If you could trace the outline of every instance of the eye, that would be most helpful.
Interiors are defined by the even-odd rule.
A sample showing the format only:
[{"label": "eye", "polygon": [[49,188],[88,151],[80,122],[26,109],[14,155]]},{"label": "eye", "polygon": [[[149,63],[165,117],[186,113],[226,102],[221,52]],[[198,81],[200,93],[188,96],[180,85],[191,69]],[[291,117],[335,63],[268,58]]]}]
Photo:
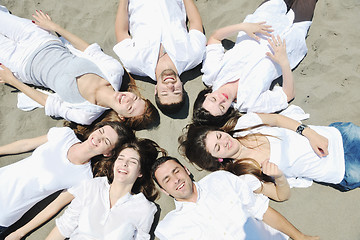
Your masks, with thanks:
[{"label": "eye", "polygon": [[220,151],[220,147],[217,143],[215,146],[215,152],[219,152]]},{"label": "eye", "polygon": [[225,109],[224,105],[220,105],[220,109],[223,113],[225,110]]},{"label": "eye", "polygon": [[216,102],[216,101],[215,97],[211,97],[211,101]]}]

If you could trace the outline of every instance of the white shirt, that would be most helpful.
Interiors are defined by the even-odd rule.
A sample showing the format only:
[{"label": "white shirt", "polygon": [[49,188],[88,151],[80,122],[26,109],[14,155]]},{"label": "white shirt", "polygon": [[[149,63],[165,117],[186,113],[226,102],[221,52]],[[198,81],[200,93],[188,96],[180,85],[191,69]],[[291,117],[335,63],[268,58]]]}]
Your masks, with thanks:
[{"label": "white shirt", "polygon": [[63,128],[51,128],[47,134],[48,141],[44,144],[35,149],[32,155],[22,160],[10,165],[0,168],[0,226],[9,226],[15,222],[27,211],[38,202],[56,191],[69,188],[79,183],[83,180],[92,178],[91,164],[89,163],[82,165],[75,165],[70,162],[67,157],[68,149],[73,145],[79,142],[74,133],[70,128],[65,127]]},{"label": "white shirt", "polygon": [[182,0],[130,0],[128,5],[129,23],[129,30],[132,37],[124,40],[115,45],[113,49],[129,72],[141,76],[148,76],[154,80],[156,79],[155,74],[155,70],[158,60],[160,45],[161,43],[174,64],[179,74],[196,66],[201,63],[205,52],[206,38],[202,32],[193,29],[188,32],[186,28],[186,13],[184,4]]},{"label": "white shirt", "polygon": [[61,234],[65,237],[69,237],[73,240],[80,239],[114,240],[139,239],[150,239],[149,232],[157,209],[154,203],[148,201],[142,193],[134,195],[128,194],[119,199],[114,206],[110,207],[109,192],[110,186],[106,177],[100,177],[82,182],[81,184],[68,190],[75,197],[62,216],[56,220],[56,224]]},{"label": "white shirt", "polygon": [[[237,102],[232,105],[241,112],[263,112],[267,113],[279,111],[287,107],[287,97],[281,87],[275,87],[271,92],[269,89],[272,81],[282,74],[281,67],[266,56],[266,52],[271,52],[271,49],[265,37],[258,42],[249,37],[245,32],[239,32],[235,46],[225,53],[225,51],[221,44],[212,44],[207,46],[206,51],[206,57],[203,63],[202,71],[204,74],[202,80],[208,86],[212,86],[214,92],[225,84],[239,79],[237,97]],[[274,30],[272,34],[277,35],[286,40],[287,53],[291,68],[294,68],[303,58],[307,52],[305,39],[307,31],[311,24],[309,21],[293,23],[295,13],[291,10],[286,14],[287,7],[283,0],[271,0],[261,5],[253,14],[249,15],[245,18],[244,22],[256,22],[266,21],[266,25],[271,25]]]},{"label": "white shirt", "polygon": [[[83,103],[74,104],[63,101],[58,95],[54,94],[48,96],[45,107],[45,114],[49,116],[61,117],[69,121],[73,121],[77,123],[82,124],[89,125],[95,120],[105,111],[110,108],[107,108],[93,104],[87,101],[81,102]],[[113,88],[117,91],[120,89],[122,82],[122,77],[124,73],[124,69],[119,62],[110,56],[105,54],[101,49],[99,45],[95,43],[86,48],[83,53],[76,49],[65,40],[61,39],[73,54],[87,59],[95,63],[99,68],[105,76],[107,81],[111,84]]]},{"label": "white shirt", "polygon": [[[345,171],[345,163],[343,146],[341,133],[335,127],[319,126],[309,126],[315,131],[328,139],[328,149],[329,153],[326,157],[320,158],[312,149],[307,138],[293,131],[284,128],[266,127],[257,128],[251,131],[251,132],[255,133],[257,132],[271,136],[266,136],[270,144],[270,162],[277,164],[287,178],[303,178],[321,182],[337,184],[341,182],[344,177]],[[242,129],[240,128],[255,126],[262,123],[261,119],[257,114],[249,113],[239,118],[239,119],[235,129]]]},{"label": "white shirt", "polygon": [[161,240],[169,239],[173,240],[204,239],[204,240],[233,239],[239,240],[244,239],[288,239],[283,234],[260,221],[268,208],[268,197],[258,197],[254,194],[245,181],[245,180],[230,173],[225,171],[218,171],[208,175],[195,184],[198,194],[198,198],[196,203],[175,201],[176,209],[168,213],[156,228],[155,234]]}]

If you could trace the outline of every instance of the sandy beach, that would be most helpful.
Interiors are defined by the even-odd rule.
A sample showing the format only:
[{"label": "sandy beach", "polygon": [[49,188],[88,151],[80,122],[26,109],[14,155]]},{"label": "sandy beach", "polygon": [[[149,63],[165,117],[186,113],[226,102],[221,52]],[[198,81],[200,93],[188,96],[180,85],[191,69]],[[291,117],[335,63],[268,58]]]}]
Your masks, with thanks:
[{"label": "sandy beach", "polygon": [[[360,27],[359,23],[360,0],[320,0],[317,5],[312,25],[307,37],[308,54],[294,71],[296,97],[292,104],[300,106],[311,116],[305,123],[315,125],[326,125],[337,121],[352,122],[360,126]],[[353,240],[360,239],[360,188],[344,193],[329,187],[314,183],[311,187],[292,189],[291,199],[282,203],[271,201],[270,205],[280,212],[302,232],[309,235],[316,235],[325,240]],[[115,38],[114,25],[118,1],[114,0],[99,1],[89,0],[35,0],[0,0],[0,4],[5,6],[15,15],[28,18],[38,9],[48,13],[54,21],[90,43],[97,42],[106,53],[118,59],[112,49],[116,42]],[[24,112],[16,108],[17,96],[14,88],[0,84],[0,146],[20,139],[39,136],[47,133],[48,129],[54,126],[62,126],[63,121],[52,119],[44,115],[44,109],[39,109],[29,112]],[[193,103],[198,93],[204,86],[201,80],[200,66],[185,75],[186,81],[184,87],[190,99],[185,108],[173,118],[161,114],[161,123],[156,129],[139,131],[136,135],[154,140],[171,155],[179,158],[194,174],[195,180],[199,180],[208,173],[204,171],[199,171],[182,158],[178,152],[178,138],[184,126],[190,122]],[[194,0],[200,12],[207,37],[216,29],[228,25],[242,22],[246,15],[254,11],[261,1],[227,0]],[[44,239],[54,226],[54,219],[28,236],[28,240]],[[157,201],[161,208],[160,220],[174,207],[173,200],[163,194]],[[154,103],[154,87],[152,83],[137,80],[137,83],[143,95]],[[29,153],[19,155],[0,157],[0,167],[13,163],[30,154]]]}]

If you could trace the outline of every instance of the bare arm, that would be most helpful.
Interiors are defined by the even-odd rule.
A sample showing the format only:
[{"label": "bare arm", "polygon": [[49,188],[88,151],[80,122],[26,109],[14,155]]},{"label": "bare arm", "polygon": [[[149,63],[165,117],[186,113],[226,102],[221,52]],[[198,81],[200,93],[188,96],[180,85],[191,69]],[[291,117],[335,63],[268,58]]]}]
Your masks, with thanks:
[{"label": "bare arm", "polygon": [[203,32],[203,26],[201,17],[199,12],[196,6],[193,1],[194,0],[185,0],[183,1],[185,6],[186,12],[189,22],[189,30],[195,29],[201,32]]},{"label": "bare arm", "polygon": [[121,42],[123,40],[127,38],[131,38],[130,34],[129,36],[129,31],[128,12],[128,0],[119,0],[119,3],[116,17],[115,24],[115,33],[117,41],[117,42]]},{"label": "bare arm", "polygon": [[[45,94],[31,87],[30,87],[19,80],[13,75],[10,69],[3,65],[1,65],[0,71],[0,83],[6,83],[11,85],[19,90],[43,106],[45,106],[48,95]],[[2,67],[3,70],[1,70]]]},{"label": "bare arm", "polygon": [[315,236],[308,236],[303,234],[282,215],[271,207],[268,207],[268,208],[263,217],[263,222],[276,229],[284,233],[290,237],[294,240],[316,240],[320,239],[319,237]]},{"label": "bare arm", "polygon": [[48,220],[61,210],[64,207],[74,199],[74,196],[68,192],[67,191],[63,191],[59,196],[44,209],[29,222],[25,225],[9,235],[5,240],[11,240],[20,239],[26,235],[28,233]]},{"label": "bare arm", "polygon": [[[308,127],[303,130],[303,135],[308,139],[310,144],[315,152],[319,157],[323,157],[328,155],[328,139],[319,134],[311,128]],[[274,126],[289,129],[289,130],[296,131],[297,127],[301,124],[300,123],[292,119],[282,115],[278,114],[258,114],[264,124],[269,124],[267,125]]]},{"label": "bare arm", "polygon": [[9,144],[2,146],[0,146],[0,155],[16,154],[21,153],[27,152],[33,150],[39,146],[47,142],[48,140],[46,135],[38,137],[29,139],[25,139],[19,140]]},{"label": "bare arm", "polygon": [[56,32],[66,39],[77,49],[81,51],[84,51],[89,45],[87,42],[63,28],[59,25],[53,22],[48,14],[43,13],[41,10],[39,11],[36,10],[36,16],[34,13],[33,16],[36,20],[35,24],[44,29],[47,30]]},{"label": "bare arm", "polygon": [[262,169],[263,173],[274,178],[275,182],[275,184],[271,182],[269,182],[263,183],[263,187],[254,192],[258,193],[261,193],[276,201],[284,201],[289,199],[291,194],[290,189],[290,187],[286,178],[282,172],[275,163],[270,163],[267,159],[262,165]]},{"label": "bare arm", "polygon": [[58,228],[57,227],[56,225],[47,237],[46,240],[61,240],[65,239],[65,237],[61,235],[61,234]]},{"label": "bare arm", "polygon": [[288,102],[292,100],[295,96],[295,92],[293,75],[291,70],[289,61],[287,55],[286,48],[286,44],[285,40],[281,40],[279,36],[278,35],[276,39],[272,34],[272,39],[268,39],[268,41],[274,52],[274,54],[268,52],[265,54],[269,57],[274,61],[279,64],[282,70],[283,80],[283,84],[282,88],[284,92],[287,96],[287,100]]},{"label": "bare arm", "polygon": [[262,34],[267,36],[271,36],[269,32],[273,31],[269,25],[265,25],[266,22],[262,22],[258,23],[241,23],[233,25],[228,26],[217,30],[209,37],[208,41],[208,45],[221,43],[221,41],[227,37],[239,32],[239,31],[243,31],[245,32],[251,37],[258,41],[259,41],[259,37],[254,33]]}]

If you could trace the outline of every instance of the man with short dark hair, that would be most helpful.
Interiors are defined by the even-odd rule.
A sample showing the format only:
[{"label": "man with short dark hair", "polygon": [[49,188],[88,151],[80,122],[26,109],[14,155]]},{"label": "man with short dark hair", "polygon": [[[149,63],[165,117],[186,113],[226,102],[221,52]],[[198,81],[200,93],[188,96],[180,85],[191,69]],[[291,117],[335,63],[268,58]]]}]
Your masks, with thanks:
[{"label": "man with short dark hair", "polygon": [[[120,0],[115,24],[115,28],[117,43],[113,49],[129,72],[141,76],[148,76],[156,81],[155,92],[159,108],[166,113],[173,113],[180,110],[184,102],[183,85],[179,76],[182,73],[193,68],[202,62],[206,44],[206,38],[203,32],[202,20],[196,6],[192,0]],[[188,19],[188,31],[186,24],[186,16]]]},{"label": "man with short dark hair", "polygon": [[254,239],[258,240],[263,239],[288,239],[288,235],[293,239],[320,239],[317,237],[306,236],[299,231],[278,212],[268,206],[268,198],[260,194],[258,195],[254,194],[245,181],[241,178],[225,171],[218,171],[210,174],[198,182],[193,182],[190,177],[190,173],[188,169],[181,164],[177,159],[170,157],[161,157],[154,164],[152,168],[152,174],[153,178],[161,188],[164,193],[174,198],[176,209],[168,213],[157,227],[155,233],[158,238],[162,240],[167,239],[175,240],[192,239],[237,239]]}]

